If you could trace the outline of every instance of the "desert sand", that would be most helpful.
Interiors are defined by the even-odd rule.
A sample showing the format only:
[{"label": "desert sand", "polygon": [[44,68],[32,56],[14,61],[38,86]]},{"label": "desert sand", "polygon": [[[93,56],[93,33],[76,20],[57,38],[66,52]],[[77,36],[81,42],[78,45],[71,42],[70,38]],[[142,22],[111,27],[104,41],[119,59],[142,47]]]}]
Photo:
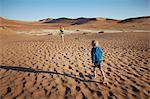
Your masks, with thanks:
[{"label": "desert sand", "polygon": [[[6,19],[0,17],[0,99],[149,99],[150,97],[150,44],[150,37],[149,22],[150,17],[131,18],[123,20],[119,20],[105,19],[99,18],[99,19],[87,21],[87,18],[77,19],[65,19],[67,18],[54,19],[54,21],[59,21],[55,23],[51,23],[48,19],[47,23],[39,22],[30,22],[11,20]],[[98,76],[96,79],[94,76],[93,66],[91,62],[91,57],[90,52],[92,47],[90,42],[94,39],[98,40],[103,51],[103,59],[102,67],[107,77],[108,85],[103,84],[102,81],[103,80],[101,72],[98,72]],[[60,36],[56,34],[61,23],[65,28],[65,43],[62,43]],[[104,34],[99,32],[104,31]]]},{"label": "desert sand", "polygon": [[[147,32],[143,33],[139,33],[126,32],[124,33],[87,33],[69,34],[65,35],[65,43],[62,43],[59,35],[36,36],[26,35],[16,35],[12,34],[6,35],[1,36],[0,65],[0,98],[3,99],[64,99],[108,99],[150,99],[150,66],[149,62],[150,56],[150,43],[149,36],[150,38],[150,33]],[[102,82],[102,75],[99,71],[97,78],[94,78],[94,74],[91,59],[90,53],[91,49],[91,41],[94,39],[98,40],[103,50],[103,55],[104,59],[102,65],[108,81],[108,85],[104,85]]]}]

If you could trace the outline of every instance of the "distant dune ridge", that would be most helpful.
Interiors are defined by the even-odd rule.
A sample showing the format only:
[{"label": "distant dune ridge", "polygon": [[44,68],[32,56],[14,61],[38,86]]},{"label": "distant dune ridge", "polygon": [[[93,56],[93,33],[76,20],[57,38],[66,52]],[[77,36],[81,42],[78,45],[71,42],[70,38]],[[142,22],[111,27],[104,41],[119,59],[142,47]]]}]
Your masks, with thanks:
[{"label": "distant dune ridge", "polygon": [[83,29],[98,30],[102,29],[113,30],[149,30],[150,24],[150,16],[144,16],[142,17],[130,18],[122,20],[121,20],[106,18],[99,17],[95,18],[86,18],[82,17],[74,19],[68,18],[58,18],[56,19],[52,18],[42,19],[38,21],[34,22],[21,21],[15,20],[11,20],[0,17],[0,26],[4,26],[13,30],[18,30],[22,31],[22,30],[45,29],[58,29],[60,25],[64,26],[66,30],[67,29],[76,30]]},{"label": "distant dune ridge", "polygon": [[150,20],[150,16],[145,16],[141,17],[129,18],[122,20],[113,19],[107,18],[98,17],[96,18],[85,18],[83,17],[74,19],[68,18],[59,18],[55,19],[51,18],[43,19],[39,20],[39,22],[48,23],[75,23],[73,24],[79,23],[83,24],[88,22],[91,21],[97,21],[106,20],[104,21],[111,20],[118,21],[118,23],[125,23],[129,22],[127,23],[132,22],[140,22],[138,23],[143,22],[149,22]]},{"label": "distant dune ridge", "polygon": [[140,23],[145,22],[146,23],[150,23],[150,16],[146,16],[142,17],[130,18],[119,21],[118,23],[127,23],[132,22],[130,23],[135,22]]},{"label": "distant dune ridge", "polygon": [[114,19],[104,18],[98,17],[100,18],[87,18],[82,17],[74,19],[68,18],[62,18],[54,19],[50,18],[39,20],[39,22],[48,23],[68,23],[72,25],[79,25],[84,24],[91,21],[99,21],[106,20],[104,21],[109,20],[116,20]]}]

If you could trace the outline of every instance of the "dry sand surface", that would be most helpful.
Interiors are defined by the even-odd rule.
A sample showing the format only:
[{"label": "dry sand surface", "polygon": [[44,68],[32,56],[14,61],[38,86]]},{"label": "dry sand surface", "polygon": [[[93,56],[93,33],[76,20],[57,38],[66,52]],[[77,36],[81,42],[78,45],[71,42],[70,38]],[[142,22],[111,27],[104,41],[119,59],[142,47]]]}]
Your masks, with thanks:
[{"label": "dry sand surface", "polygon": [[[65,44],[61,43],[60,37],[56,35],[40,36],[12,36],[7,39],[5,39],[9,37],[4,36],[1,40],[0,63],[0,98],[3,99],[64,99],[108,99],[150,99],[150,66],[149,62],[150,56],[150,43],[149,36],[150,38],[150,33],[129,33],[110,33],[98,34],[94,33],[90,34],[69,34],[65,36]],[[102,64],[105,73],[108,80],[108,84],[107,86],[102,83],[102,74],[98,71],[98,77],[94,79],[94,74],[91,62],[90,54],[91,46],[91,40],[96,39],[100,42],[100,44],[103,50],[103,54],[104,60]]]}]

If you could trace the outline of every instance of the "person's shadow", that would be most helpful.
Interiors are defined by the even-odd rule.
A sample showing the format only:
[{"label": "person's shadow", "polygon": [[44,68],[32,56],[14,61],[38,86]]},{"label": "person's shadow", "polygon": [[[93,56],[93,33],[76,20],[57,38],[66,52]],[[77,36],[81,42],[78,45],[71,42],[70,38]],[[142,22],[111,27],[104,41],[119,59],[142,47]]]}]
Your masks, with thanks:
[{"label": "person's shadow", "polygon": [[101,81],[88,80],[82,79],[80,79],[85,77],[83,76],[88,76],[91,78],[93,77],[90,77],[92,75],[84,75],[81,73],[79,73],[79,76],[81,77],[77,77],[71,74],[65,73],[60,73],[56,71],[55,72],[51,71],[47,71],[36,69],[23,67],[15,66],[0,66],[0,69],[11,70],[18,71],[19,73],[19,71],[23,72],[36,73],[47,73],[53,75],[51,74],[56,75],[60,75],[69,77],[82,82],[93,82],[103,84]]}]

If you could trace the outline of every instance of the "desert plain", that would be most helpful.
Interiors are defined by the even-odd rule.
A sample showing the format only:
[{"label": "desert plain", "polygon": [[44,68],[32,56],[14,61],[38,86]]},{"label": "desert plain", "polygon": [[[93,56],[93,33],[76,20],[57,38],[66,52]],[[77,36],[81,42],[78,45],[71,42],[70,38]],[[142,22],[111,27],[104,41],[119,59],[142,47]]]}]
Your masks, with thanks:
[{"label": "desert plain", "polygon": [[[0,98],[3,99],[149,99],[150,97],[150,44],[150,33],[148,29],[149,25],[145,23],[145,19],[137,19],[132,23],[124,23],[120,25],[118,22],[111,20],[99,20],[92,24],[93,20],[89,22],[79,25],[69,25],[66,23],[60,23],[65,26],[66,31],[69,30],[74,30],[74,32],[65,34],[65,40],[64,44],[61,40],[60,35],[55,35],[51,33],[42,33],[41,29],[56,29],[59,33],[58,23],[44,23],[14,21],[1,18],[1,28],[0,37],[1,35],[0,44]],[[93,66],[91,62],[91,41],[95,39],[98,40],[101,47],[103,51],[103,60],[102,67],[105,73],[108,83],[107,85],[103,84],[102,81],[103,80],[101,72],[98,72],[98,76],[96,79],[94,76]],[[94,29],[98,29],[109,30],[118,30],[123,32],[95,32]],[[89,27],[92,32],[78,32],[83,29],[89,30]],[[136,32],[135,30],[139,29],[141,27],[143,31]],[[28,32],[32,30],[34,33]],[[40,31],[37,35],[36,31]]]}]

